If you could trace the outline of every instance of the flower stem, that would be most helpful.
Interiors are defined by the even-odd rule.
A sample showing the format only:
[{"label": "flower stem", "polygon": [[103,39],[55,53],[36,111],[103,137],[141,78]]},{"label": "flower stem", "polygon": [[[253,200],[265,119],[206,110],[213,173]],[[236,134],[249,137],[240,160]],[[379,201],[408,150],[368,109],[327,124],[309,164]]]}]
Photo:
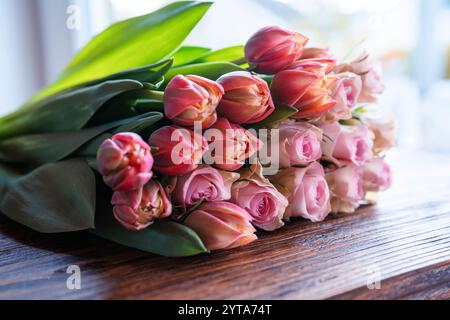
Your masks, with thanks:
[{"label": "flower stem", "polygon": [[230,62],[237,65],[241,65],[247,63],[247,61],[245,57],[240,57],[242,58],[239,58],[235,60],[234,60]]}]

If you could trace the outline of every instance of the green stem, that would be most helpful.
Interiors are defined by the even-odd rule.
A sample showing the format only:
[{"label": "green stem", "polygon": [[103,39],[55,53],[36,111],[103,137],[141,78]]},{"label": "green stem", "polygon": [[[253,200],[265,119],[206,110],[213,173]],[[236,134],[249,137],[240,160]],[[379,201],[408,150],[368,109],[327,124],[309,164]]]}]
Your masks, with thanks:
[{"label": "green stem", "polygon": [[235,60],[234,60],[230,62],[237,65],[241,65],[247,63],[247,61],[245,57],[240,57],[242,58],[239,58]]},{"label": "green stem", "polygon": [[145,97],[146,99],[150,99],[154,100],[163,101],[164,93],[163,91],[149,90],[148,90],[146,95]]}]

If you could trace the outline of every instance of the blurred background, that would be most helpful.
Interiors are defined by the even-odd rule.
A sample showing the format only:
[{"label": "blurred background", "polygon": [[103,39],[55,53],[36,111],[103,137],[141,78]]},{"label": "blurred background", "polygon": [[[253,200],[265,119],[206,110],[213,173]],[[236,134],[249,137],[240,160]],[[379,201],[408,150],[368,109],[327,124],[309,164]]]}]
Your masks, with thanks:
[{"label": "blurred background", "polygon": [[[421,148],[450,154],[450,0],[216,0],[214,5],[185,43],[206,46],[215,49],[231,45],[242,44],[259,28],[268,25],[280,25],[294,29],[312,38],[310,45],[330,47],[339,58],[344,59],[357,55],[364,49],[370,50],[373,58],[383,61],[387,90],[381,101],[381,107],[395,112],[399,120],[399,146],[410,149]],[[0,39],[0,67],[4,75],[0,79],[0,95],[2,100],[0,115],[12,111],[41,88],[53,81],[75,53],[93,36],[115,21],[150,12],[172,1],[166,0],[0,0]]]}]

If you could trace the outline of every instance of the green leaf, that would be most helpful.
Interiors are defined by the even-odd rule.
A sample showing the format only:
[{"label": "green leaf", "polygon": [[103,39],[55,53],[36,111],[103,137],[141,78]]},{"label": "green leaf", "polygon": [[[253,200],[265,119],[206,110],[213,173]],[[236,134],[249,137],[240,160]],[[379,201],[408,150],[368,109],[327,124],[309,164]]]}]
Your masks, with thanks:
[{"label": "green leaf", "polygon": [[123,130],[132,130],[138,128],[143,129],[155,123],[163,118],[163,115],[159,113],[148,113],[139,116],[110,123],[100,126],[77,131],[50,133],[28,135],[11,138],[0,142],[0,161],[19,163],[26,163],[36,165],[62,160],[77,150],[85,143],[103,133],[118,127],[124,128]]},{"label": "green leaf", "polygon": [[190,63],[195,60],[205,55],[209,52],[211,51],[211,49],[203,47],[193,46],[183,46],[173,55],[174,61],[174,65],[172,66],[179,66]]},{"label": "green leaf", "polygon": [[13,180],[7,184],[5,193],[0,203],[0,211],[13,220],[39,232],[48,233],[69,232],[93,228],[96,202],[95,175],[83,159],[71,159],[71,160],[44,165],[26,175]]},{"label": "green leaf", "polygon": [[210,62],[206,63],[202,63],[183,66],[172,68],[166,75],[166,85],[171,79],[177,75],[198,75],[213,80],[217,80],[221,76],[227,73],[235,71],[245,71],[245,69],[234,64],[227,62]]},{"label": "green leaf", "polygon": [[33,100],[37,100],[60,91],[80,84],[107,76],[127,69],[136,68],[155,63],[167,57],[176,50],[213,3],[207,2],[183,1],[173,3],[150,14],[130,19],[114,24],[91,40],[74,58],[61,75],[56,83],[40,92]]},{"label": "green leaf", "polygon": [[292,106],[284,104],[281,104],[277,105],[274,112],[268,117],[262,121],[258,123],[249,125],[245,127],[254,128],[270,128],[275,126],[280,122],[287,119],[298,112],[298,111],[299,110]]},{"label": "green leaf", "polygon": [[237,46],[233,46],[210,52],[200,57],[193,62],[195,63],[218,62],[234,62],[240,60],[244,57],[244,46],[239,45]]},{"label": "green leaf", "polygon": [[167,220],[156,221],[155,223],[146,229],[138,232],[129,231],[124,228],[113,218],[112,207],[107,200],[99,198],[95,222],[96,228],[90,231],[98,236],[125,246],[168,257],[182,257],[191,256],[207,252],[207,250],[198,235],[191,229],[183,225]]},{"label": "green leaf", "polygon": [[18,169],[9,164],[7,164],[0,162],[0,202],[4,194],[4,189],[8,182],[9,181],[14,178],[20,176],[21,174]]},{"label": "green leaf", "polygon": [[122,93],[130,90],[142,88],[142,84],[136,81],[130,80],[115,80],[105,82],[100,84],[53,96],[38,103],[35,108],[30,109],[17,113],[15,117],[10,116],[6,121],[2,121],[0,127],[0,139],[18,135],[30,134],[48,132],[72,131],[81,129],[105,102]]}]

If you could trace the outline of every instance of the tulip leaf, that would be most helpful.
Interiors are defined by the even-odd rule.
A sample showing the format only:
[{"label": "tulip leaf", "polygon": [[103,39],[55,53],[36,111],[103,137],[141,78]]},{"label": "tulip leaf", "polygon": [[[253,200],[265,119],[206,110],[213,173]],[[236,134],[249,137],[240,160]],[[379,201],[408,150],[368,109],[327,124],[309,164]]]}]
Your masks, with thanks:
[{"label": "tulip leaf", "polygon": [[36,101],[42,98],[60,91],[86,82],[105,77],[109,75],[129,69],[136,68],[155,63],[169,56],[177,49],[213,3],[207,2],[183,1],[176,2],[149,14],[122,21],[112,25],[94,38],[76,55],[54,84],[40,92],[32,101]]},{"label": "tulip leaf", "polygon": [[73,159],[65,161],[47,164],[38,168],[26,175],[12,180],[6,185],[4,195],[0,201],[0,211],[13,220],[39,232],[48,233],[70,232],[93,228],[96,202],[96,187],[94,174],[84,159]]},{"label": "tulip leaf", "polygon": [[0,202],[4,194],[4,189],[8,182],[10,180],[21,175],[20,171],[16,168],[9,164],[4,163],[0,162]]},{"label": "tulip leaf", "polygon": [[[238,45],[239,46],[234,46],[221,49],[207,53],[195,60],[194,63],[218,62],[241,62],[240,60],[244,59],[244,46]],[[236,64],[244,64],[244,62]]]},{"label": "tulip leaf", "polygon": [[180,47],[178,51],[173,55],[174,61],[173,67],[187,64],[192,62],[201,57],[205,55],[209,52],[211,51],[211,49],[203,47],[193,46],[182,46],[184,47]]},{"label": "tulip leaf", "polygon": [[0,160],[5,162],[26,163],[36,165],[62,160],[74,152],[87,142],[100,135],[115,128],[123,126],[124,130],[131,130],[135,128],[143,129],[155,123],[163,118],[162,113],[148,113],[136,117],[125,119],[100,126],[77,131],[50,133],[37,134],[21,136],[7,139],[0,142]]},{"label": "tulip leaf", "polygon": [[167,257],[183,257],[196,255],[208,252],[198,235],[191,229],[178,223],[168,220],[163,220],[157,221],[152,225],[146,229],[138,232],[134,232],[127,230],[116,221],[112,213],[112,207],[106,199],[99,196],[95,223],[96,228],[90,231],[100,237],[125,246],[160,255]]},{"label": "tulip leaf", "polygon": [[166,85],[171,79],[177,75],[196,75],[204,77],[213,80],[217,80],[221,76],[227,73],[235,71],[245,71],[245,69],[239,66],[232,63],[226,62],[208,62],[206,63],[202,63],[194,64],[172,68],[165,76],[166,81]]},{"label": "tulip leaf", "polygon": [[258,123],[249,125],[245,127],[254,128],[271,128],[275,126],[280,122],[287,119],[298,112],[298,111],[299,110],[292,106],[284,104],[281,104],[277,105],[274,111],[270,116]]},{"label": "tulip leaf", "polygon": [[105,82],[100,84],[53,96],[38,103],[35,108],[26,110],[16,117],[1,123],[0,128],[0,138],[6,138],[17,135],[32,134],[46,132],[72,131],[81,129],[105,102],[118,95],[129,90],[138,89],[143,87],[141,83],[133,80],[115,80]]}]

